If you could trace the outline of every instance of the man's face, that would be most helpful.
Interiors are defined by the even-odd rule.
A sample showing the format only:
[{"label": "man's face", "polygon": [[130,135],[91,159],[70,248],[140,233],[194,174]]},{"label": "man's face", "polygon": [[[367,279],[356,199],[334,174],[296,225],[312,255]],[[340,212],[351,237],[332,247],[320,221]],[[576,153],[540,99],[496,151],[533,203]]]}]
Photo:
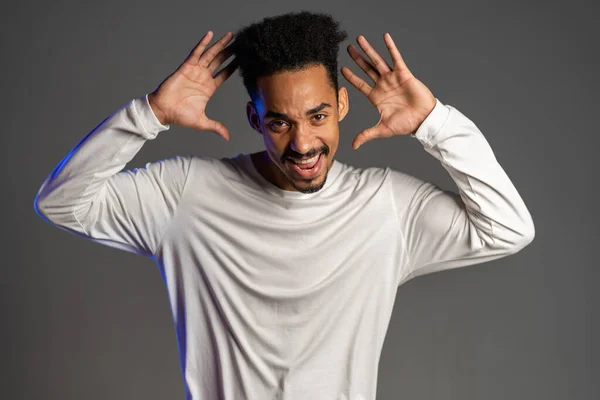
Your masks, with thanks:
[{"label": "man's face", "polygon": [[266,151],[269,157],[266,161],[269,174],[276,185],[282,189],[309,193],[319,191],[325,183],[327,174],[332,165],[339,141],[339,123],[346,115],[348,108],[348,100],[345,88],[339,89],[339,103],[336,99],[335,90],[329,80],[324,65],[320,65],[293,72],[287,71],[259,78],[257,82],[257,97],[254,102],[249,102],[247,108],[248,118],[253,128],[263,135]]}]

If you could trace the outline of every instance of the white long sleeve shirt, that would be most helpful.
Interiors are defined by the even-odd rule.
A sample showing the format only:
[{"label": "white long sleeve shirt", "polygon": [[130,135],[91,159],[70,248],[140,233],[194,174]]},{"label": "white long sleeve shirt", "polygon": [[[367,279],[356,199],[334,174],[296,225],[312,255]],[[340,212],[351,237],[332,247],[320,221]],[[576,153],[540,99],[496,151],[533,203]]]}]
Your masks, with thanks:
[{"label": "white long sleeve shirt", "polygon": [[534,227],[530,213],[477,126],[456,109],[439,101],[413,136],[442,164],[456,184],[459,194],[444,191],[432,184],[390,168],[356,168],[335,160],[322,191],[310,194],[281,190],[259,175],[247,153],[220,159],[204,156],[179,156],[147,164],[141,169],[123,170],[146,142],[168,128],[156,120],[145,95],[128,103],[90,132],[58,165],[41,186],[35,204],[37,212],[57,227],[103,244],[150,257],[159,265],[167,288],[177,334],[187,399],[375,400],[379,361],[398,286],[417,275],[489,261],[517,252],[533,240]]}]

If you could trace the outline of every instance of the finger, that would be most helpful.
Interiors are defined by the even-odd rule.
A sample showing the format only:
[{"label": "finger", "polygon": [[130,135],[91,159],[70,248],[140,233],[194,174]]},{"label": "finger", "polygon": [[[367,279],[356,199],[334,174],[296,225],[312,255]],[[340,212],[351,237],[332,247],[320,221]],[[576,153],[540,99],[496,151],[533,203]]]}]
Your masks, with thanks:
[{"label": "finger", "polygon": [[365,130],[364,130],[357,135],[354,139],[352,145],[352,149],[356,150],[363,144],[379,136],[377,134],[378,131],[377,126],[374,126]]},{"label": "finger", "polygon": [[234,35],[230,32],[228,32],[216,42],[206,49],[199,59],[199,65],[204,66],[208,66],[215,58],[224,47],[230,42]]},{"label": "finger", "polygon": [[232,75],[234,71],[238,68],[239,64],[237,58],[234,58],[229,64],[218,72],[214,77],[215,82],[217,86],[218,87]]},{"label": "finger", "polygon": [[208,31],[197,44],[194,48],[190,53],[187,60],[191,62],[195,65],[199,62],[198,61],[204,50],[212,38],[213,34],[213,31]]},{"label": "finger", "polygon": [[353,73],[350,69],[346,67],[342,67],[341,71],[343,76],[357,89],[366,96],[368,97],[372,89],[373,88],[369,85],[362,79]]},{"label": "finger", "polygon": [[233,53],[234,51],[232,46],[229,46],[224,49],[218,53],[218,54],[209,65],[208,68],[211,73],[218,69],[220,65],[224,63]]},{"label": "finger", "polygon": [[394,69],[409,70],[405,63],[391,36],[388,32],[384,36],[385,43],[390,53],[393,63]]},{"label": "finger", "polygon": [[348,53],[360,68],[375,82],[379,79],[380,75],[370,62],[363,57],[355,47],[352,44],[348,46]]},{"label": "finger", "polygon": [[385,60],[375,50],[369,43],[364,36],[360,35],[357,40],[357,41],[362,49],[369,57],[377,71],[381,74],[388,73],[391,69]]},{"label": "finger", "polygon": [[229,141],[230,139],[230,134],[227,128],[221,123],[217,121],[211,119],[207,119],[204,123],[202,128],[200,129],[204,130],[208,130],[218,134],[226,140]]}]

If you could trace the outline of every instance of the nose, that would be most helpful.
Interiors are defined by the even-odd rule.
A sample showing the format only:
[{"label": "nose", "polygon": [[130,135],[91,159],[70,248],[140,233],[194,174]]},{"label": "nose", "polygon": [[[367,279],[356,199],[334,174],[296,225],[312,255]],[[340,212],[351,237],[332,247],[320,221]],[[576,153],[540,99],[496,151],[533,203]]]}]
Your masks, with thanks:
[{"label": "nose", "polygon": [[291,149],[300,154],[305,154],[309,152],[314,149],[315,150],[319,148],[318,143],[316,143],[316,138],[309,127],[303,126],[302,124],[298,124],[293,128],[291,141],[290,145]]}]

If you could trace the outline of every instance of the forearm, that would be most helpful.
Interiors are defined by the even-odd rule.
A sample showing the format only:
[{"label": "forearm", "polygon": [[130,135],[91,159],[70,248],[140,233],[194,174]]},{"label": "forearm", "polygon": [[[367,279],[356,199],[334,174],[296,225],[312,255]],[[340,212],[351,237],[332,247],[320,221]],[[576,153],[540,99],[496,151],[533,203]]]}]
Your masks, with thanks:
[{"label": "forearm", "polygon": [[155,138],[159,131],[169,128],[160,124],[154,115],[145,98],[140,98],[128,103],[101,123],[81,140],[78,144],[58,165],[46,179],[39,190],[35,202],[37,211],[54,224],[77,231],[84,230],[79,220],[86,212],[109,178],[122,170],[125,166],[140,150],[146,141]]},{"label": "forearm", "polygon": [[426,121],[417,131],[414,136],[423,144],[425,150],[437,159],[448,172],[457,186],[460,197],[463,202],[468,219],[475,229],[481,245],[486,245],[498,248],[521,248],[532,240],[534,233],[534,227],[531,216],[521,197],[502,167],[498,162],[489,144],[477,126],[464,115],[452,106],[444,106],[438,101],[435,108]]},{"label": "forearm", "polygon": [[444,105],[438,100],[434,109],[417,130],[414,137],[420,141],[426,151],[437,159],[448,172],[456,185],[459,193],[443,190],[434,184],[404,173],[391,170],[392,191],[397,211],[403,246],[406,256],[399,284],[417,276],[439,271],[490,261],[515,253],[532,241],[534,236],[534,227],[531,216],[518,192],[496,159],[487,141],[474,123],[453,107]]}]

